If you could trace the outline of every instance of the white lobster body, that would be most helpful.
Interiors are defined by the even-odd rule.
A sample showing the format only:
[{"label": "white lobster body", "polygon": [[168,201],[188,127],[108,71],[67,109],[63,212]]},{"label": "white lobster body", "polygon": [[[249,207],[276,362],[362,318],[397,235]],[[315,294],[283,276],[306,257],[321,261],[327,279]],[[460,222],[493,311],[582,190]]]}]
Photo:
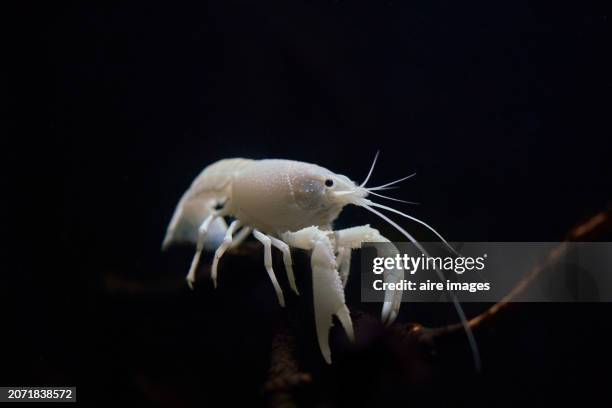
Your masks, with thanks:
[{"label": "white lobster body", "polygon": [[[264,264],[274,286],[280,305],[284,307],[284,296],[272,267],[271,247],[281,250],[291,289],[299,295],[293,272],[290,247],[310,250],[316,327],[319,345],[324,358],[330,364],[331,358],[328,337],[334,315],[338,317],[349,338],[353,339],[353,329],[343,290],[350,268],[351,250],[360,247],[365,242],[390,242],[376,230],[366,225],[335,231],[331,227],[345,205],[352,204],[365,208],[387,221],[423,250],[413,237],[395,223],[372,207],[384,208],[430,227],[419,220],[386,206],[371,201],[365,198],[369,194],[385,197],[376,192],[411,176],[374,188],[364,188],[372,172],[373,165],[365,181],[359,186],[347,177],[310,163],[278,159],[255,160],[236,158],[221,160],[206,167],[193,182],[179,202],[169,225],[162,247],[166,247],[176,242],[189,242],[198,245],[186,280],[192,288],[201,253],[205,249],[216,249],[210,274],[216,287],[218,262],[227,249],[239,245],[250,233],[264,245]],[[402,296],[401,290],[386,291],[381,320],[391,324],[397,316]],[[402,268],[384,272],[383,279],[387,282],[398,282],[405,276]],[[392,244],[386,252],[385,256],[395,256],[399,252]],[[228,227],[224,217],[234,218]]]},{"label": "white lobster body", "polygon": [[324,183],[310,182],[317,176],[330,177],[334,174],[319,166],[311,164],[287,160],[262,160],[252,162],[245,166],[239,173],[235,173],[227,210],[228,214],[257,229],[278,236],[287,231],[296,231],[306,227],[315,226],[325,229],[330,229],[331,224],[337,217],[342,209],[342,204],[326,205],[318,200],[321,196]]},{"label": "white lobster body", "polygon": [[[170,223],[164,242],[164,247],[176,242],[197,242],[197,229],[216,206],[223,205],[223,214],[241,220],[243,224],[278,237],[286,231],[296,231],[305,227],[314,226],[329,230],[333,222],[338,216],[346,202],[339,202],[324,198],[324,180],[336,177],[351,182],[344,176],[339,176],[324,168],[316,165],[297,161],[272,159],[256,160],[235,158],[221,160],[205,168],[197,177],[181,199]],[[210,250],[219,244],[219,235],[224,233],[227,227],[220,217],[213,222],[204,242],[206,247]]]}]

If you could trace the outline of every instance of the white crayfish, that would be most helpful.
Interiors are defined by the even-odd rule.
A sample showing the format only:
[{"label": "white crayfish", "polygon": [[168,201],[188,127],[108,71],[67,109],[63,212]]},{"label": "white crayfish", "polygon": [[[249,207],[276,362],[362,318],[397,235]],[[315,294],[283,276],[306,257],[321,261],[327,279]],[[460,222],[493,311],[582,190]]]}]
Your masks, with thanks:
[{"label": "white crayfish", "polygon": [[[420,220],[366,198],[370,194],[386,198],[377,192],[408,178],[413,175],[376,187],[365,187],[375,166],[377,155],[364,182],[358,185],[345,176],[336,174],[318,165],[295,161],[270,159],[254,160],[239,158],[221,160],[206,167],[193,182],[179,202],[169,225],[163,244],[163,249],[176,242],[193,242],[198,245],[186,280],[192,288],[201,254],[204,249],[216,249],[211,271],[212,282],[217,286],[218,262],[226,250],[240,244],[250,233],[263,244],[265,267],[274,287],[280,305],[284,307],[284,297],[272,267],[272,246],[281,251],[291,289],[299,295],[292,267],[290,247],[312,251],[311,260],[315,320],[319,347],[326,362],[331,363],[331,355],[328,338],[333,315],[337,316],[349,339],[354,340],[353,326],[345,300],[344,291],[350,267],[351,251],[366,242],[391,242],[375,229],[367,225],[334,231],[331,226],[345,205],[353,204],[365,208],[389,223],[424,252],[422,248],[410,234],[375,208],[391,211],[427,227],[446,243],[436,231]],[[382,321],[390,325],[398,315],[402,294],[400,290],[389,290],[385,293],[382,315]],[[400,282],[405,274],[401,268],[384,272],[384,282]],[[383,255],[395,257],[398,252],[394,245],[383,245],[393,249],[392,253]],[[227,226],[224,217],[230,217],[234,220]],[[465,320],[460,308],[456,302],[461,318]]]}]

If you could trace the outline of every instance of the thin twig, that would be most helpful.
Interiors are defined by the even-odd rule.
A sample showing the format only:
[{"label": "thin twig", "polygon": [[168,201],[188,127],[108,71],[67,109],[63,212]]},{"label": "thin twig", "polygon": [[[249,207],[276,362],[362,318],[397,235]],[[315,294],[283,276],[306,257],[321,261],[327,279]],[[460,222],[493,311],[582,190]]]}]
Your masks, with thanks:
[{"label": "thin twig", "polygon": [[[612,230],[612,211],[608,210],[597,214],[585,222],[572,229],[568,235],[565,241],[551,251],[543,262],[534,266],[519,282],[508,295],[485,311],[469,320],[468,324],[470,328],[475,329],[495,318],[501,312],[509,307],[516,298],[528,288],[530,284],[542,274],[542,272],[553,266],[561,259],[565,256],[569,248],[568,242],[573,242],[588,241],[596,238]],[[436,337],[464,330],[462,323],[456,323],[451,325],[435,328],[424,328],[418,325],[411,325],[409,332],[412,334],[418,333],[425,339],[429,341]]]}]

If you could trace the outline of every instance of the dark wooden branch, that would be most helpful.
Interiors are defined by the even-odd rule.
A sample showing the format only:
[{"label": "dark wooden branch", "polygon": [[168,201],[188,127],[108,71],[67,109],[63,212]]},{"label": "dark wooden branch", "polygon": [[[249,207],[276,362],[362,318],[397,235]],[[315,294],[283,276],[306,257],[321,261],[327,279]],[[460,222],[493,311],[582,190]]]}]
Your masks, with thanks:
[{"label": "dark wooden branch", "polygon": [[[573,228],[568,234],[565,241],[551,251],[543,262],[532,267],[532,268],[513,289],[513,290],[500,301],[482,313],[472,318],[468,322],[469,327],[474,329],[491,322],[501,313],[514,304],[513,301],[519,295],[546,270],[555,265],[567,254],[569,242],[574,242],[589,241],[595,239],[612,231],[612,210],[607,210],[597,214],[586,221]],[[417,325],[412,325],[407,329],[412,335],[417,334],[422,337],[423,341],[431,342],[434,338],[459,331],[463,331],[463,326],[460,322],[451,325],[435,328],[427,328]]]},{"label": "dark wooden branch", "polygon": [[[567,236],[566,240],[548,254],[545,260],[532,268],[507,296],[482,313],[469,320],[469,325],[473,330],[485,325],[494,322],[498,316],[514,304],[513,300],[546,270],[557,263],[567,252],[569,242],[576,242],[593,240],[612,231],[612,215],[610,210],[598,214],[572,229]],[[309,374],[300,373],[298,369],[298,361],[295,355],[295,338],[289,334],[289,329],[285,328],[276,334],[273,340],[269,378],[265,388],[269,397],[268,401],[270,407],[295,407],[294,393],[295,385],[313,380]],[[432,347],[435,341],[442,336],[463,332],[463,327],[461,323],[435,328],[428,328],[416,323],[401,324],[397,323],[387,335],[395,336],[408,341],[412,344],[420,344]],[[353,313],[354,321],[358,317]]]},{"label": "dark wooden branch", "polygon": [[270,362],[270,367],[268,376],[268,380],[264,386],[264,393],[266,394],[269,407],[286,408],[297,407],[293,391],[297,387],[312,381],[312,374],[300,372],[296,354],[296,339],[290,332],[289,328],[282,326],[277,329],[272,340]]},{"label": "dark wooden branch", "polygon": [[[300,395],[299,390],[313,382],[313,375],[304,371],[304,365],[297,353],[298,335],[301,331],[303,319],[290,317],[291,313],[282,313],[272,338],[270,353],[270,363],[267,378],[263,387],[263,395],[269,407],[299,407]],[[475,330],[499,322],[501,316],[519,304],[513,301],[547,270],[554,270],[554,266],[566,255],[569,248],[568,243],[595,240],[612,232],[612,211],[607,209],[573,228],[568,234],[565,241],[551,251],[541,263],[532,267],[508,295],[482,313],[470,319],[468,325]],[[443,337],[463,333],[463,326],[459,323],[429,329],[417,323],[402,324],[397,322],[390,330],[379,329],[387,340],[400,340],[402,344],[394,352],[401,348],[402,353],[407,349],[413,350],[406,359],[401,359],[402,367],[414,368],[419,377],[423,377],[423,370],[429,369],[427,358],[419,363],[417,359],[426,355],[426,350],[431,350],[435,342]],[[182,275],[154,282],[131,281],[110,273],[105,275],[103,286],[106,291],[116,293],[124,293],[130,296],[138,295],[185,291],[185,284]],[[239,248],[232,251],[234,257],[226,257],[228,264],[224,266],[230,272],[235,265],[261,265],[261,246],[257,243],[248,242]],[[362,331],[371,332],[373,326],[363,323],[369,319],[378,322],[378,316],[353,310],[352,315],[355,326],[362,326]],[[201,269],[198,280],[205,284],[209,278],[209,265],[204,264]],[[261,279],[266,279],[266,275],[260,272]],[[299,264],[308,265],[302,260]],[[276,259],[280,266],[280,259]]]}]

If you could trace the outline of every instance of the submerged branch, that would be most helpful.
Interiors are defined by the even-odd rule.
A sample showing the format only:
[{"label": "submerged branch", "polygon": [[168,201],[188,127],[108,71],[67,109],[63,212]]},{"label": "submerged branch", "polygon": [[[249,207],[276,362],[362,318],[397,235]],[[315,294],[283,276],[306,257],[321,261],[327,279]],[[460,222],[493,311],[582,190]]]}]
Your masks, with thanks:
[{"label": "submerged branch", "polygon": [[[516,298],[528,288],[530,284],[538,278],[543,272],[556,264],[567,254],[569,242],[574,242],[589,241],[595,239],[612,231],[612,210],[607,210],[597,214],[589,219],[585,222],[573,228],[569,233],[565,241],[551,251],[543,262],[534,266],[521,280],[508,295],[485,311],[469,320],[468,324],[470,328],[475,329],[491,321],[502,312],[508,308]],[[427,328],[417,325],[411,325],[408,331],[412,334],[417,334],[428,342],[440,336],[465,330],[460,322],[445,326],[434,328]]]},{"label": "submerged branch", "polygon": [[287,327],[281,327],[276,330],[272,340],[270,358],[270,366],[268,375],[268,379],[264,386],[264,392],[266,395],[269,406],[278,408],[282,407],[287,408],[298,406],[294,399],[293,390],[297,387],[312,381],[312,374],[300,372],[296,352],[297,345],[296,338],[292,335]]}]

